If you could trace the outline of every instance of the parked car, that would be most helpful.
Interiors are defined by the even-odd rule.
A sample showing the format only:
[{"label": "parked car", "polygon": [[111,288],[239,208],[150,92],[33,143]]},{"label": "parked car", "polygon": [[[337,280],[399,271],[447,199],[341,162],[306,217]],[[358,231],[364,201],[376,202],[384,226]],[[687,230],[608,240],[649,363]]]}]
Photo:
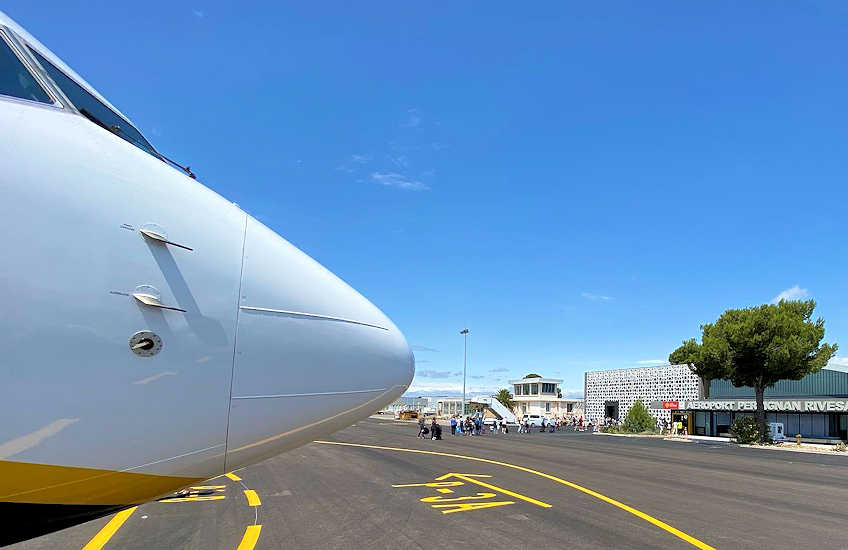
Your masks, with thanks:
[{"label": "parked car", "polygon": [[530,427],[541,426],[542,420],[543,417],[537,414],[525,414],[522,418],[522,422],[529,422]]}]

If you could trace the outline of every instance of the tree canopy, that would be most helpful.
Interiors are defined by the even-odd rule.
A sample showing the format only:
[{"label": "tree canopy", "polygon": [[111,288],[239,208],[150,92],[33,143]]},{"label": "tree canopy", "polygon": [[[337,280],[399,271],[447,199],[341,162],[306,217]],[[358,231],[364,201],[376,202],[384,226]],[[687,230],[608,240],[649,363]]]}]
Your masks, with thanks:
[{"label": "tree canopy", "polygon": [[820,317],[812,322],[812,314],[816,304],[813,300],[801,301],[781,301],[777,304],[769,304],[741,309],[727,309],[715,323],[703,325],[701,345],[692,340],[686,341],[668,357],[671,362],[688,364],[691,370],[702,377],[730,379],[734,386],[750,386],[754,388],[761,437],[765,437],[764,391],[782,379],[798,380],[823,368],[838,349],[837,344],[820,344],[825,334],[824,322]]},{"label": "tree canopy", "polygon": [[508,389],[502,389],[494,396],[496,400],[506,407],[511,410],[513,409],[515,404],[513,400],[513,396]]},{"label": "tree canopy", "polygon": [[[704,398],[709,398],[711,380],[725,378],[727,374],[727,366],[722,357],[709,349],[705,348],[694,339],[690,339],[682,342],[680,346],[669,355],[669,362],[676,365],[686,364],[691,372],[699,376]],[[703,331],[708,330],[709,324],[701,327]]]},{"label": "tree canopy", "polygon": [[527,374],[524,378],[540,378],[542,377],[538,374],[534,373],[529,373],[531,374]]},{"label": "tree canopy", "polygon": [[770,387],[782,379],[798,380],[811,373],[822,369],[839,348],[836,344],[820,344],[825,332],[823,319],[811,320],[816,303],[812,300],[802,301],[790,301],[782,300],[777,304],[769,304],[743,309],[726,310],[715,323],[704,327],[703,346],[714,360],[728,367],[726,375],[735,386],[750,386],[763,389]]}]

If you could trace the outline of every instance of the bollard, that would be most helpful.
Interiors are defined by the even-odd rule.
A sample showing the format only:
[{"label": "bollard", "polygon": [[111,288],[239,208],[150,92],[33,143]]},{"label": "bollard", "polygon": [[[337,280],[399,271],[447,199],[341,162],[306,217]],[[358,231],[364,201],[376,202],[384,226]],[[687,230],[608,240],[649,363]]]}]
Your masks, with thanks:
[{"label": "bollard", "polygon": [[800,434],[796,434],[795,439],[796,437],[796,442],[797,446],[801,446],[802,435]]}]

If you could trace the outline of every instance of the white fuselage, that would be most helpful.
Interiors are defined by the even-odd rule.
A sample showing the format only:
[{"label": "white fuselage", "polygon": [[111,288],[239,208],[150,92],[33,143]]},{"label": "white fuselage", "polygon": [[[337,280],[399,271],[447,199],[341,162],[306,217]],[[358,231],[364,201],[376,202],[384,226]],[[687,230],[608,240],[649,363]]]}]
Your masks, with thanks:
[{"label": "white fuselage", "polygon": [[[230,202],[178,170],[82,116],[56,89],[50,92],[59,100],[51,104],[0,96],[0,226],[3,256],[0,285],[4,292],[4,312],[0,319],[0,501],[51,503],[50,492],[33,479],[30,500],[4,488],[3,464],[33,464],[204,479],[244,466],[324,436],[374,412],[401,394],[411,381],[415,364],[403,335],[382,312],[336,276]],[[61,61],[0,12],[0,29],[60,66]],[[139,331],[152,332],[161,339],[161,351],[148,357],[134,353],[128,342]],[[61,494],[58,503],[131,504],[104,494],[76,497]],[[135,300],[133,293],[152,296],[158,303],[183,310],[164,309]],[[126,496],[135,502],[157,496],[157,491],[138,490]],[[144,236],[143,228],[183,247]],[[40,74],[42,86],[53,88],[54,83]]]}]

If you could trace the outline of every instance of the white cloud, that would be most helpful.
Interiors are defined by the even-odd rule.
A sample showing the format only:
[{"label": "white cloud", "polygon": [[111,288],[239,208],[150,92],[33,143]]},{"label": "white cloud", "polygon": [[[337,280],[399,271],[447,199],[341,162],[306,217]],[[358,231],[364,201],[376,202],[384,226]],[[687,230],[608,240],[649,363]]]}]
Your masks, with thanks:
[{"label": "white cloud", "polygon": [[837,370],[843,372],[848,372],[848,357],[842,357],[838,356],[830,359],[828,363],[826,368],[830,370]]},{"label": "white cloud", "polygon": [[[461,395],[462,391],[462,384],[461,380],[457,382],[420,380],[416,376],[406,393],[411,395],[412,394],[423,392],[439,392],[440,394],[455,395]],[[468,383],[466,387],[466,394],[475,393],[485,393],[489,394],[494,393],[503,387],[484,382]]]},{"label": "white cloud", "polygon": [[595,294],[587,292],[582,292],[581,295],[584,298],[594,301],[599,301],[608,302],[614,300],[614,298],[610,296],[600,295]]},{"label": "white cloud", "polygon": [[387,155],[389,160],[395,167],[399,169],[403,169],[408,168],[409,164],[409,158],[405,155],[399,155],[395,156],[391,155]]},{"label": "white cloud", "polygon": [[192,12],[196,18],[204,18],[206,14],[205,13],[204,11],[197,9],[193,9]]},{"label": "white cloud", "polygon": [[782,300],[800,300],[808,297],[809,295],[808,289],[799,287],[798,285],[792,287],[782,291],[769,302],[772,304],[776,304]]},{"label": "white cloud", "polygon": [[356,172],[361,167],[371,161],[371,157],[366,155],[352,154],[349,158],[335,169],[351,174]]},{"label": "white cloud", "polygon": [[389,187],[395,187],[406,190],[415,191],[421,191],[430,190],[429,186],[421,181],[413,180],[402,174],[391,172],[382,173],[380,172],[372,172],[371,177],[372,181],[381,185]]},{"label": "white cloud", "polygon": [[450,371],[438,371],[430,369],[425,370],[416,370],[416,376],[427,378],[447,378],[451,376]]},{"label": "white cloud", "polygon": [[439,352],[439,350],[434,348],[429,347],[422,345],[417,345],[413,344],[411,347],[413,351]]},{"label": "white cloud", "polygon": [[669,363],[665,360],[659,359],[653,359],[651,360],[641,360],[636,362],[637,364],[644,365],[663,365]]},{"label": "white cloud", "polygon": [[408,110],[408,117],[407,121],[402,126],[409,127],[415,127],[419,126],[421,122],[421,118],[419,114],[417,109],[413,108]]}]

